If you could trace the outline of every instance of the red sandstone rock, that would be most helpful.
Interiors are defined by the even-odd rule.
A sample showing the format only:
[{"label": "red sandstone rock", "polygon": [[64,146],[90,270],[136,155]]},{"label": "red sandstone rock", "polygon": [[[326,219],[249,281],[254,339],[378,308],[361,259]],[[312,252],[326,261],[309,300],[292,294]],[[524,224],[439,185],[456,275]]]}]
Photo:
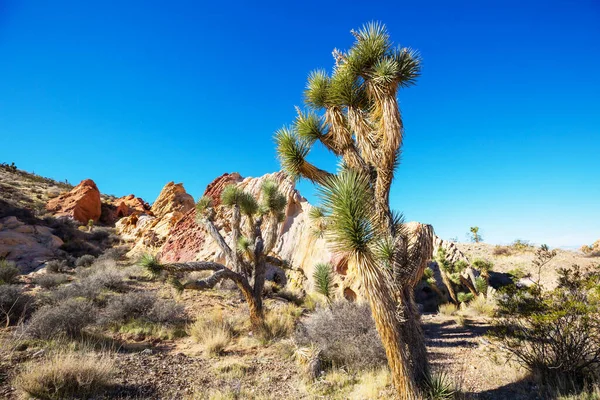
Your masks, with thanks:
[{"label": "red sandstone rock", "polygon": [[220,205],[221,199],[221,194],[224,188],[228,185],[241,182],[243,179],[239,173],[235,172],[230,174],[226,173],[217,178],[212,182],[208,185],[204,193],[204,196],[210,196],[213,200],[213,205],[216,206]]},{"label": "red sandstone rock", "polygon": [[73,218],[83,224],[87,224],[89,220],[98,221],[101,215],[101,202],[100,193],[94,181],[90,179],[86,179],[81,182],[69,192],[49,200],[45,208],[56,216],[68,216]]}]

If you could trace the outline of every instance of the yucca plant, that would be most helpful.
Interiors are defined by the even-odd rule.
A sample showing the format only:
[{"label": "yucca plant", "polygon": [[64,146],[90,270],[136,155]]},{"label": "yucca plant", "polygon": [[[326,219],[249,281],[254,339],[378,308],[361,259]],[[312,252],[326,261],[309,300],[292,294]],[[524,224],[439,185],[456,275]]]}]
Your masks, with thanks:
[{"label": "yucca plant", "polygon": [[[419,317],[412,289],[421,279],[421,275],[432,252],[432,228],[423,224],[409,236],[401,218],[389,208],[389,194],[395,171],[399,163],[404,130],[397,99],[398,89],[413,85],[420,73],[420,58],[414,50],[394,46],[384,25],[374,22],[352,32],[356,41],[348,51],[334,50],[335,66],[331,75],[322,69],[310,73],[305,94],[305,110],[297,108],[297,117],[292,125],[281,129],[276,133],[277,150],[282,167],[293,179],[306,178],[318,184],[322,206],[311,214],[316,220],[318,229],[334,251],[344,255],[356,265],[380,335],[385,348],[395,386],[400,399],[418,398],[419,384],[424,387],[430,373]],[[318,142],[341,160],[337,174],[319,168],[307,160],[311,147]]]},{"label": "yucca plant", "polygon": [[324,296],[327,300],[331,300],[333,293],[332,289],[333,283],[333,276],[332,265],[325,263],[320,263],[315,266],[313,277],[315,283],[315,287],[316,291]]},{"label": "yucca plant", "polygon": [[[225,279],[233,281],[242,293],[249,306],[250,318],[253,328],[260,333],[266,330],[262,299],[267,263],[282,267],[287,266],[281,260],[270,255],[277,239],[278,227],[284,216],[284,211],[287,201],[275,182],[270,180],[264,182],[258,199],[233,184],[224,188],[221,195],[221,206],[231,210],[230,226],[232,231],[226,239],[215,225],[216,210],[210,197],[203,197],[196,203],[196,218],[225,254],[226,265],[209,261],[178,263],[161,263],[156,256],[146,255],[140,259],[140,264],[153,274],[158,274],[164,271],[169,275],[169,281],[179,290],[202,290],[214,288],[216,284]],[[179,280],[184,274],[196,271],[213,271],[208,278],[183,282]]]}]

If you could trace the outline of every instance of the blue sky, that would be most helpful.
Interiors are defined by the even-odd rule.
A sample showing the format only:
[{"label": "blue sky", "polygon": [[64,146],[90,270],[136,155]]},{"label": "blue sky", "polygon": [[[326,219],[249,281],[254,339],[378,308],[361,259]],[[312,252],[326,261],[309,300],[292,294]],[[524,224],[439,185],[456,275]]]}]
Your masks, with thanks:
[{"label": "blue sky", "polygon": [[[225,172],[239,171],[243,176],[256,176],[279,169],[274,150],[273,131],[294,119],[294,105],[300,105],[308,72],[317,68],[332,68],[332,48],[347,48],[353,42],[349,30],[373,19],[385,22],[395,42],[418,49],[423,57],[423,73],[416,86],[399,92],[406,133],[403,157],[391,195],[391,206],[404,212],[407,219],[431,223],[441,237],[464,239],[470,225],[479,225],[486,242],[506,243],[518,238],[558,246],[576,246],[600,239],[600,4],[594,0],[566,1],[461,1],[267,2],[38,1],[0,0],[0,162],[15,162],[19,168],[73,183],[92,177],[103,192],[119,195],[134,193],[152,202],[167,181],[181,182],[196,199],[213,178]],[[334,161],[320,150],[310,155],[313,162],[334,169]],[[302,193],[311,200],[315,192],[308,183],[299,184]]]}]

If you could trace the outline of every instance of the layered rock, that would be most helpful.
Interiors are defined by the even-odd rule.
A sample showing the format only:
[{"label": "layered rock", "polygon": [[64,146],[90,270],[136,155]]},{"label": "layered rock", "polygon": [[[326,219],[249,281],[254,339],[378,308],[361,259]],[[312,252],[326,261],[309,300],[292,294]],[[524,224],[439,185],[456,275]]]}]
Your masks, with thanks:
[{"label": "layered rock", "polygon": [[129,216],[121,219],[116,224],[117,232],[126,240],[133,242],[133,247],[129,255],[134,255],[149,251],[157,251],[163,244],[173,226],[189,211],[194,208],[194,201],[192,196],[187,193],[181,183],[169,182],[162,190],[154,203],[150,209],[144,212],[135,212]]},{"label": "layered rock", "polygon": [[89,220],[98,221],[101,215],[101,203],[100,192],[92,179],[87,179],[82,181],[70,191],[59,196],[49,200],[46,206],[47,210],[57,217],[70,217],[76,220],[82,224],[87,224]]},{"label": "layered rock", "polygon": [[5,258],[16,263],[22,270],[22,272],[27,273],[33,270],[55,256],[55,252],[63,245],[63,241],[52,233],[52,229],[48,227],[39,225],[29,225],[24,223],[20,220],[13,216],[0,219],[0,258]]},{"label": "layered rock", "polygon": [[[236,173],[222,175],[207,186],[204,194],[213,198],[213,204],[218,205],[222,191],[228,184],[234,184],[256,197],[260,194],[261,187],[265,180],[272,180],[278,183],[280,190],[287,200],[284,220],[280,227],[279,238],[273,250],[274,254],[289,263],[292,270],[287,273],[292,286],[312,291],[311,283],[315,264],[322,262],[329,262],[339,271],[343,271],[336,279],[336,286],[340,293],[356,297],[356,292],[360,291],[360,286],[354,272],[354,268],[348,267],[348,263],[340,257],[336,257],[328,248],[324,239],[315,236],[312,224],[308,217],[308,211],[312,206],[297,191],[293,182],[282,171],[255,178],[243,178]],[[195,209],[189,211],[172,229],[160,252],[161,259],[168,262],[179,262],[205,260],[224,262],[225,258],[220,249],[195,220]],[[229,215],[226,209],[216,206],[217,214],[214,222],[226,238],[229,233]]]}]

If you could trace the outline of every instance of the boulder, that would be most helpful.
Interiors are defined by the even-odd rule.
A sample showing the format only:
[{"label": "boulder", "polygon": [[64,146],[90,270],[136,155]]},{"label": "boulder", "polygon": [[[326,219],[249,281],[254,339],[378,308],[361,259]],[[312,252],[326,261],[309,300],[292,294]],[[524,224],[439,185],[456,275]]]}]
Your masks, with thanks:
[{"label": "boulder", "polygon": [[0,257],[13,261],[21,268],[23,273],[28,273],[55,257],[56,251],[63,245],[63,241],[58,237],[52,234],[52,230],[46,226],[36,225],[29,225],[24,223],[14,216],[11,216],[0,219]]},{"label": "boulder", "polygon": [[150,205],[141,198],[131,194],[117,199],[102,203],[102,212],[100,221],[105,224],[110,225],[114,225],[119,219],[130,216],[135,213],[138,214],[152,214]]},{"label": "boulder", "polygon": [[57,217],[70,217],[76,220],[82,224],[87,225],[89,220],[98,221],[101,215],[101,202],[100,193],[95,183],[90,179],[86,179],[81,182],[70,191],[49,200],[46,206],[47,210]]}]

